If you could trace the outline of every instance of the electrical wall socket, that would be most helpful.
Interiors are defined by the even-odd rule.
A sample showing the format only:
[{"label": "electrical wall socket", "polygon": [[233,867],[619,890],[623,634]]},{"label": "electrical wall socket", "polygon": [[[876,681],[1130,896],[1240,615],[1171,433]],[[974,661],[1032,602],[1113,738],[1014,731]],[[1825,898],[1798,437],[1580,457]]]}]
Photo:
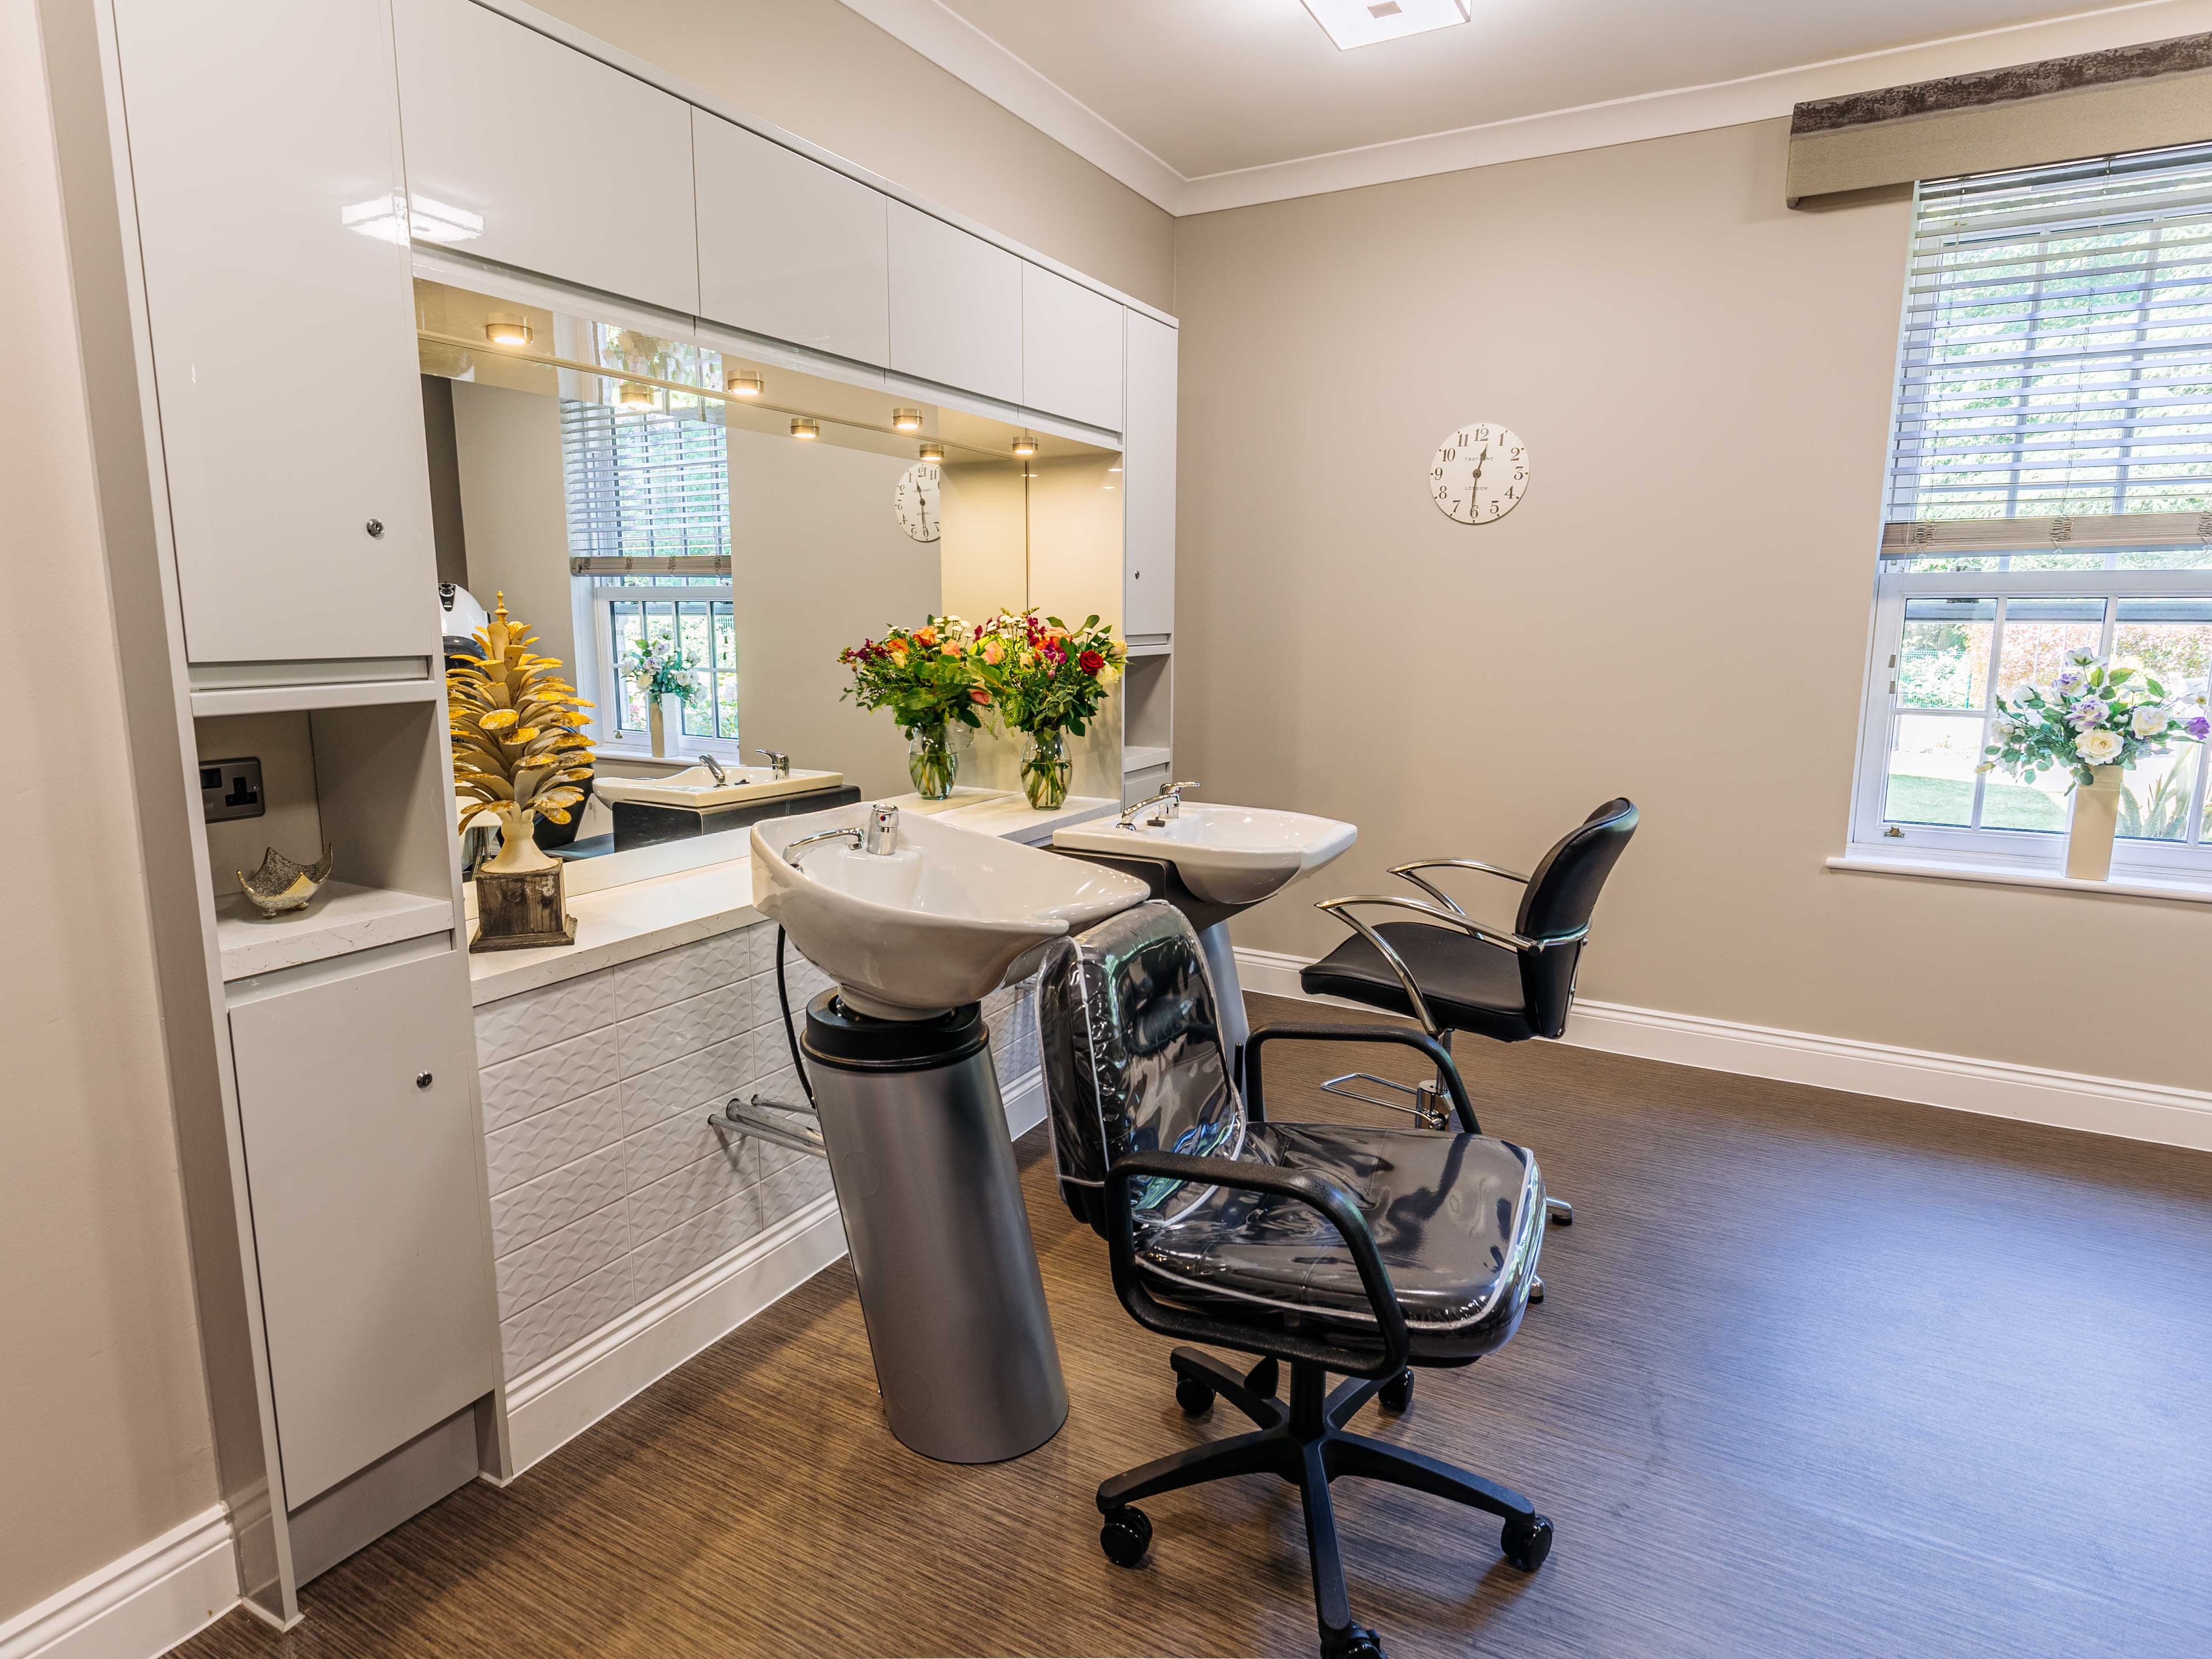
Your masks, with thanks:
[{"label": "electrical wall socket", "polygon": [[204,820],[213,822],[261,817],[266,812],[261,763],[258,757],[199,762],[199,770]]}]

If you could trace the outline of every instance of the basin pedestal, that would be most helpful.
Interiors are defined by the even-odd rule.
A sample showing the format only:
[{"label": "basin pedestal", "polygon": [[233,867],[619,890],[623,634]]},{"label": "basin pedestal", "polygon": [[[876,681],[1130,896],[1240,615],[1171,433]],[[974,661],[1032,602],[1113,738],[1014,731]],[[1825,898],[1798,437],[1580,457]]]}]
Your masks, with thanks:
[{"label": "basin pedestal", "polygon": [[983,1464],[1019,1456],[1052,1438],[1069,1407],[985,1025],[977,1004],[914,1021],[878,1019],[848,1011],[828,991],[809,1004],[803,1046],[889,1425],[900,1442],[931,1459]]}]

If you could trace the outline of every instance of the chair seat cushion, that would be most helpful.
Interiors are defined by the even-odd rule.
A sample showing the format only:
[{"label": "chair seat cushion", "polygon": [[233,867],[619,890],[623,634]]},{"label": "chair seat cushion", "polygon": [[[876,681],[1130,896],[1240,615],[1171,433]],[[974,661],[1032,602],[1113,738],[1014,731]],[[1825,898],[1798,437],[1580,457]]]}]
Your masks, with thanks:
[{"label": "chair seat cushion", "polygon": [[[1367,1222],[1407,1319],[1415,1358],[1446,1362],[1492,1352],[1510,1338],[1523,1314],[1543,1236],[1544,1193],[1535,1158],[1525,1149],[1487,1136],[1310,1123],[1249,1125],[1240,1161],[1323,1172],[1349,1191]],[[1364,1346],[1376,1341],[1375,1319],[1350,1252],[1323,1215],[1298,1200],[1216,1187],[1178,1193],[1160,1206],[1166,1220],[1138,1219],[1137,1258],[1156,1297],[1186,1306]]]},{"label": "chair seat cushion", "polygon": [[[1449,1029],[1469,1030],[1498,1041],[1518,1042],[1535,1036],[1528,1018],[1519,957],[1448,927],[1420,922],[1390,922],[1379,925],[1376,930],[1404,960],[1436,1018]],[[1307,994],[1338,996],[1411,1017],[1413,1009],[1397,976],[1367,938],[1356,934],[1301,972],[1301,983]]]}]

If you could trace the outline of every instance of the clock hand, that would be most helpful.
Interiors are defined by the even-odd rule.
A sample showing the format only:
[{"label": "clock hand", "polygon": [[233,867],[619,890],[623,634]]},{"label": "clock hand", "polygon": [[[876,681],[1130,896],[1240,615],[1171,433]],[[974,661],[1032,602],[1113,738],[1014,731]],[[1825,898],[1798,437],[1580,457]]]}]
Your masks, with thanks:
[{"label": "clock hand", "polygon": [[1479,454],[1473,474],[1470,479],[1470,496],[1478,485],[1484,465],[1486,461],[1487,449],[1486,445]]}]

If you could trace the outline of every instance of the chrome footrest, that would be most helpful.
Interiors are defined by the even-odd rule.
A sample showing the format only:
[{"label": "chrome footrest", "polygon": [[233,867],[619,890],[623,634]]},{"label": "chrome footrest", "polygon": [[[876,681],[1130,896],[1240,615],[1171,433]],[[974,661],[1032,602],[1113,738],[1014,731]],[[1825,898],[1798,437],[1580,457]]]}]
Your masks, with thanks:
[{"label": "chrome footrest", "polygon": [[[1433,1081],[1407,1085],[1359,1071],[1329,1079],[1322,1085],[1322,1091],[1413,1116],[1425,1127],[1439,1131],[1449,1127],[1451,1120],[1444,1098]],[[1382,1098],[1346,1085],[1356,1083],[1365,1084],[1408,1097],[1406,1102]]]},{"label": "chrome footrest", "polygon": [[768,1099],[757,1093],[749,1099],[733,1096],[721,1112],[708,1115],[708,1122],[726,1139],[731,1135],[753,1138],[819,1158],[827,1158],[826,1145],[819,1129],[789,1119],[813,1117],[811,1109],[803,1104]]}]

